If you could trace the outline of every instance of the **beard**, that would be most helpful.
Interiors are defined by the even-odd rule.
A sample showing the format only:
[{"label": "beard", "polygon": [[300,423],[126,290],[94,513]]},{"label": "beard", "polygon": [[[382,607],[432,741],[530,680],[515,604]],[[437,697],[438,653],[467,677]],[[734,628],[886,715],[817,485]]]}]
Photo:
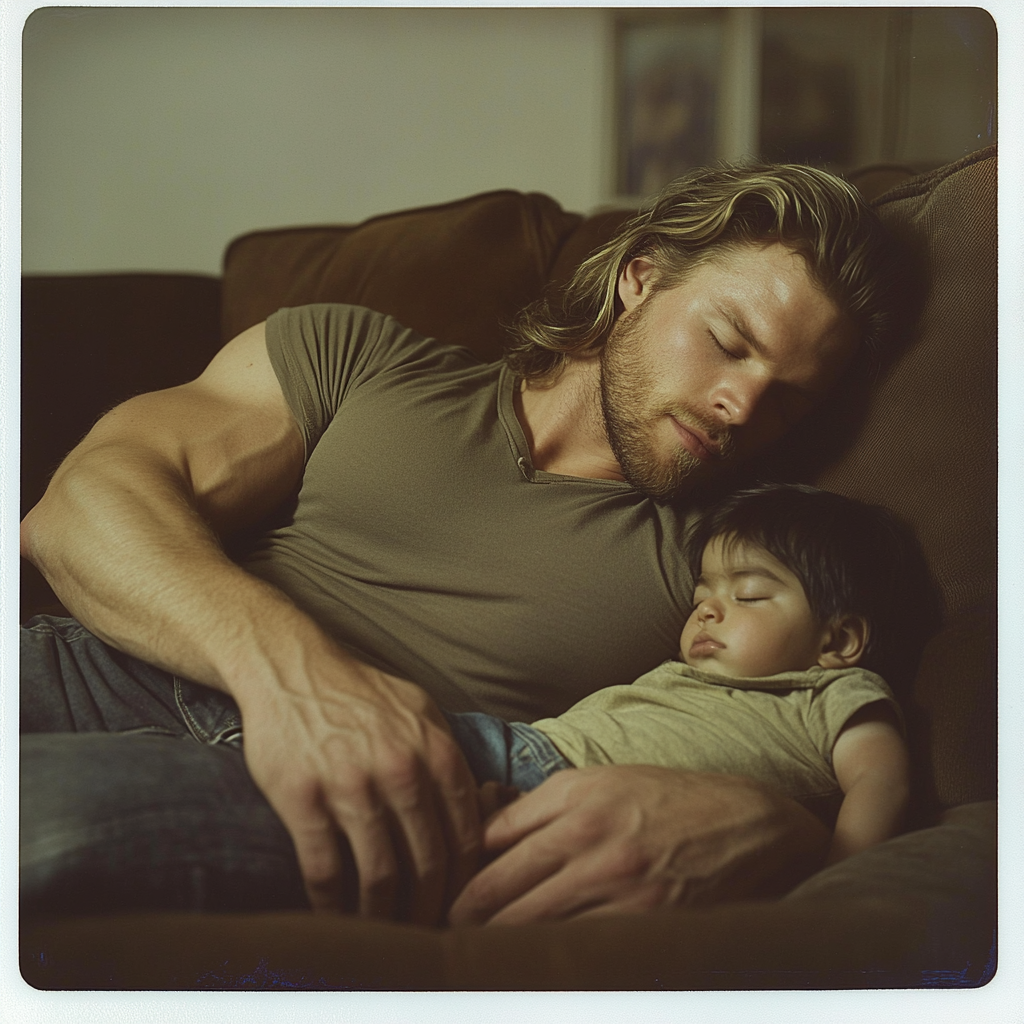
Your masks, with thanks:
[{"label": "beard", "polygon": [[660,452],[655,443],[660,422],[670,415],[682,424],[696,426],[720,445],[719,459],[728,459],[733,447],[731,438],[721,427],[680,402],[659,402],[656,396],[657,373],[646,356],[645,302],[641,304],[627,316],[620,316],[600,353],[600,395],[606,435],[625,480],[639,492],[657,501],[669,501],[685,490],[695,474],[705,474],[709,467],[697,457],[678,444]]}]

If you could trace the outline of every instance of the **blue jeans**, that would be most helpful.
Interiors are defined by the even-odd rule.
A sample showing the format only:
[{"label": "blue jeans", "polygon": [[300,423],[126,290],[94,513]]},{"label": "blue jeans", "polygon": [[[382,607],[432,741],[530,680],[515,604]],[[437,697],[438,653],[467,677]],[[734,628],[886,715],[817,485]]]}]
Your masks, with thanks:
[{"label": "blue jeans", "polygon": [[[237,706],[229,696],[176,676],[109,647],[73,619],[38,616],[21,629],[21,771],[20,876],[22,913],[85,913],[121,909],[255,911],[308,908],[291,837],[247,771],[242,750],[242,722]],[[447,715],[453,731],[479,781],[495,780],[527,791],[566,763],[542,734],[520,723],[509,725],[487,714]]]},{"label": "blue jeans", "polygon": [[108,647],[73,619],[37,617],[21,630],[21,908],[23,913],[83,913],[122,909],[254,911],[308,907],[291,837],[249,775],[241,747],[241,718],[233,699],[215,690],[189,682]]},{"label": "blue jeans", "polygon": [[524,723],[509,723],[495,716],[482,713],[446,713],[453,736],[461,748],[478,783],[493,781],[514,787],[524,792],[535,788],[554,772],[571,767],[545,734]]}]

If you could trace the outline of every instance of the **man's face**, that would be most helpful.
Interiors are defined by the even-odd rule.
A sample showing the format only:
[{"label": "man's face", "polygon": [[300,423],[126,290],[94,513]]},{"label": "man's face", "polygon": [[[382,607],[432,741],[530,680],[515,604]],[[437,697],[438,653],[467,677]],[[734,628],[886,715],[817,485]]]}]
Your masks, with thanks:
[{"label": "man's face", "polygon": [[749,457],[775,441],[807,412],[836,381],[855,350],[855,337],[832,303],[809,277],[803,258],[777,242],[764,246],[742,246],[692,271],[680,285],[664,290],[652,290],[655,271],[641,259],[632,261],[619,283],[625,309],[613,328],[601,354],[601,397],[609,442],[626,480],[639,490],[662,501],[679,492],[685,483],[725,462]]},{"label": "man's face", "polygon": [[693,599],[693,609],[680,637],[680,657],[685,663],[707,672],[738,678],[770,676],[787,671],[802,671],[818,664],[830,633],[816,621],[799,578],[762,547],[742,542],[726,543],[716,536],[705,549]]}]

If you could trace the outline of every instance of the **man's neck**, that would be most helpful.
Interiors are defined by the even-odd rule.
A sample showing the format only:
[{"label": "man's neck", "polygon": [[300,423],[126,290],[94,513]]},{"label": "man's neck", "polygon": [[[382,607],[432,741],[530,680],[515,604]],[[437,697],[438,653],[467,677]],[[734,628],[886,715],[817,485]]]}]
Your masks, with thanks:
[{"label": "man's neck", "polygon": [[516,413],[528,442],[534,467],[539,470],[565,475],[589,478],[623,480],[621,471],[608,443],[601,406],[600,391],[600,358],[596,356],[585,358],[570,358],[554,384],[542,388],[524,381],[514,396]]}]

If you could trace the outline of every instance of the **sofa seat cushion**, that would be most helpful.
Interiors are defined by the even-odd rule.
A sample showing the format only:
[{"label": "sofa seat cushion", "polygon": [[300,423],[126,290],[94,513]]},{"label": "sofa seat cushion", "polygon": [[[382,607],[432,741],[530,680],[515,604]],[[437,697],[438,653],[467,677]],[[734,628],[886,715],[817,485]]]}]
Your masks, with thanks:
[{"label": "sofa seat cushion", "polygon": [[352,917],[295,913],[259,914],[127,914],[28,923],[22,931],[22,973],[31,985],[45,989],[194,989],[549,990],[768,989],[978,986],[993,974],[995,812],[990,804],[953,811],[939,826],[890,841],[821,873],[780,902],[751,902],[630,917],[603,917],[541,925],[442,930],[364,921]]}]

